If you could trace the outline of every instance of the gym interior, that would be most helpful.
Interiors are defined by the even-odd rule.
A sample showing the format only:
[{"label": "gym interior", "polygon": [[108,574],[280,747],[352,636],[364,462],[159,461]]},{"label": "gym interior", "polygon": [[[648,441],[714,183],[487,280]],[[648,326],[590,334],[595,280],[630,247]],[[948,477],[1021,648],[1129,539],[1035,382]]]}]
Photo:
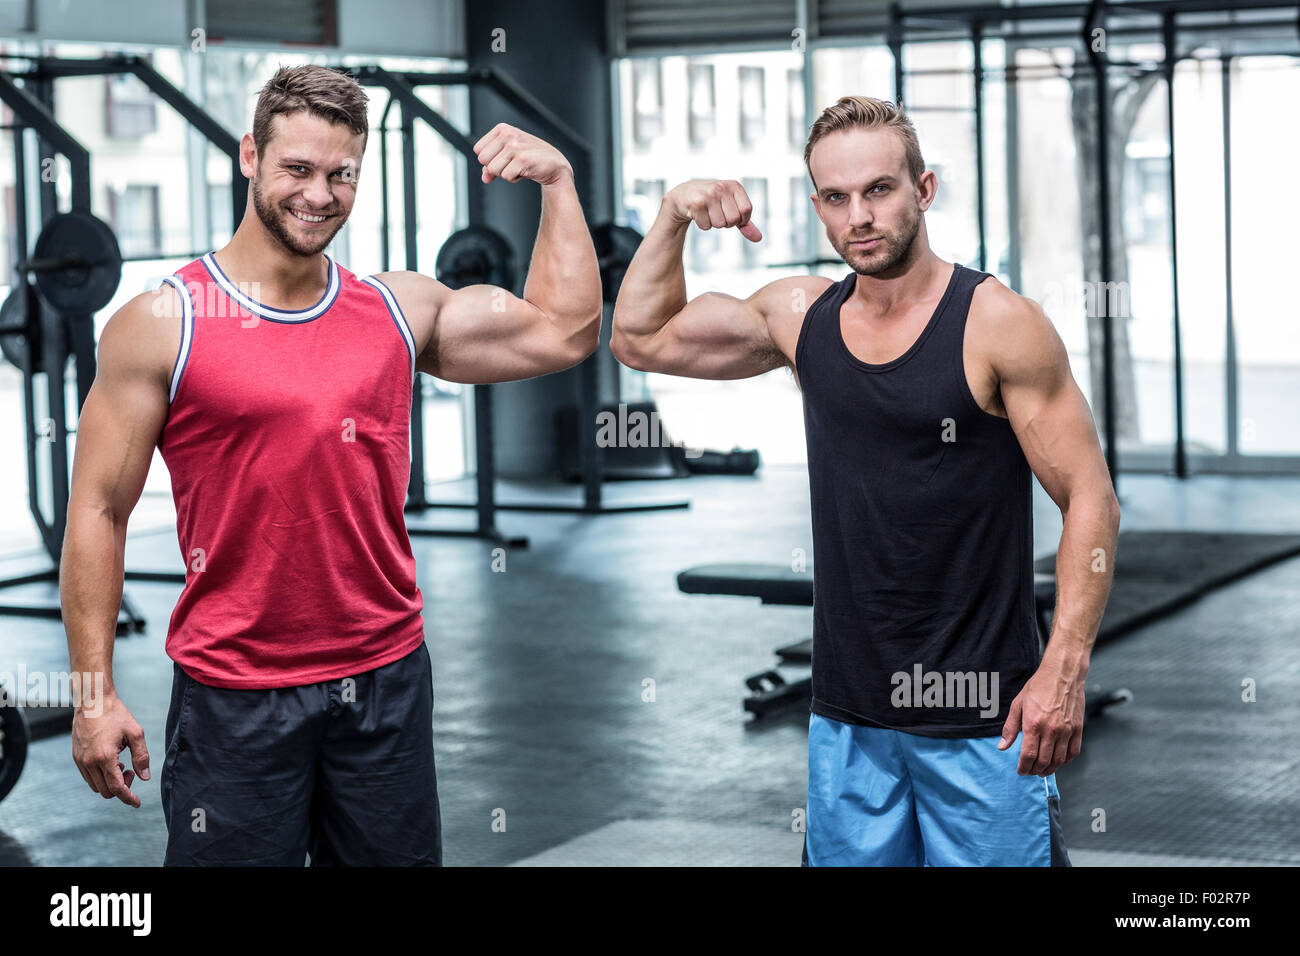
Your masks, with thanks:
[{"label": "gym interior", "polygon": [[[1088,670],[1082,753],[1057,771],[1064,838],[1074,867],[1297,865],[1300,861],[1300,788],[1295,787],[1300,694],[1300,334],[1292,282],[1300,195],[1292,186],[1300,129],[1284,112],[1300,99],[1300,9],[1294,1],[831,0],[547,0],[186,0],[32,0],[0,6],[0,166],[6,227],[0,231],[0,449],[0,678],[9,688],[0,761],[0,864],[12,866],[161,866],[167,839],[157,784],[174,669],[164,646],[185,575],[169,473],[157,452],[129,526],[113,665],[115,689],[143,728],[155,775],[135,783],[139,809],[92,793],[73,762],[58,579],[80,405],[94,380],[99,332],[123,304],[232,238],[249,192],[237,158],[258,91],[280,65],[319,64],[348,70],[368,91],[370,130],[353,210],[328,252],[358,276],[412,269],[455,287],[485,282],[522,295],[542,204],[536,183],[481,182],[473,144],[501,122],[544,138],[568,158],[599,262],[605,302],[598,350],[573,368],[523,381],[474,385],[418,375],[410,416],[411,473],[404,506],[433,668],[433,734],[446,866],[800,866],[807,785],[814,551],[801,391],[787,368],[737,380],[702,380],[623,366],[608,348],[618,284],[673,186],[698,178],[742,183],[765,239],[750,243],[733,229],[689,230],[683,256],[688,293],[745,296],[782,275],[847,276],[814,207],[803,152],[813,118],[842,95],[904,103],[939,191],[925,218],[933,251],[1041,303],[1065,346],[1073,376],[1088,401],[1122,514],[1111,589]],[[1045,637],[1052,627],[1063,511],[1034,480],[1032,536],[1036,614]],[[600,441],[598,421],[650,426],[651,440]]]}]

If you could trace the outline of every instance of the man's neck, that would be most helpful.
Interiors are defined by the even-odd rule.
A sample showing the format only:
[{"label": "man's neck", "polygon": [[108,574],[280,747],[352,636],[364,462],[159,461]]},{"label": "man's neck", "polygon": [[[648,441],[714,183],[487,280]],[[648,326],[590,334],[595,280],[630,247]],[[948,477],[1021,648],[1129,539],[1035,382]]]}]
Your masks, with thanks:
[{"label": "man's neck", "polygon": [[328,279],[327,261],[325,255],[302,256],[289,252],[263,229],[253,229],[245,221],[227,245],[216,251],[215,255],[222,270],[235,284],[256,283],[263,289],[263,300],[290,300],[302,297],[319,296]]},{"label": "man's neck", "polygon": [[885,318],[901,309],[905,309],[919,299],[923,299],[941,274],[945,274],[950,264],[936,256],[927,246],[923,254],[905,267],[901,262],[885,276],[874,275],[870,276],[858,275],[852,298],[856,300],[860,309],[870,316]]}]

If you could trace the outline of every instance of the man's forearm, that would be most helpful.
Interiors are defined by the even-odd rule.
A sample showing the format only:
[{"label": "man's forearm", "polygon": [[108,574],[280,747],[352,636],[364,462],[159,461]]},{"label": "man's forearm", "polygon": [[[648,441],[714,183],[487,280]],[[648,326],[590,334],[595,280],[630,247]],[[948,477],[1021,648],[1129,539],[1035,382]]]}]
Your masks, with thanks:
[{"label": "man's forearm", "polygon": [[683,257],[685,239],[691,223],[674,220],[661,206],[661,211],[643,239],[622,281],[616,319],[615,333],[634,336],[654,334],[688,304]]},{"label": "man's forearm", "polygon": [[1082,670],[1087,670],[1092,649],[1109,593],[1113,574],[1119,516],[1112,499],[1102,496],[1080,496],[1063,512],[1064,523],[1056,563],[1057,600],[1047,652],[1063,655],[1066,662]]},{"label": "man's forearm", "polygon": [[542,186],[542,206],[538,237],[534,247],[523,297],[550,316],[567,336],[578,333],[600,314],[602,298],[599,270],[591,238],[570,171],[553,184]]},{"label": "man's forearm", "polygon": [[[112,674],[112,658],[123,585],[126,525],[117,523],[105,512],[71,509],[69,513],[60,565],[60,593],[63,619],[68,641],[71,673],[103,674],[103,692],[110,696],[115,693]],[[93,702],[84,701],[85,706],[93,706]]]}]

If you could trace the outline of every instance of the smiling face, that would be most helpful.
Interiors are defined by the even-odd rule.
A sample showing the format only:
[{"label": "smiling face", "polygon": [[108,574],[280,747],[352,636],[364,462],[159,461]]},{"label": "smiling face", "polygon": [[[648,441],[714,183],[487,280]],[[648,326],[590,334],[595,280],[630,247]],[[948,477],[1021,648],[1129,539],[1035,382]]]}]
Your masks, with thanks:
[{"label": "smiling face", "polygon": [[909,174],[905,148],[901,138],[888,129],[853,128],[828,134],[816,143],[809,158],[809,172],[818,190],[812,199],[834,249],[859,275],[879,275],[911,260],[918,251],[913,246],[923,226],[922,214],[932,204],[938,180],[927,170],[916,185]]},{"label": "smiling face", "polygon": [[366,138],[343,125],[305,111],[273,116],[271,137],[258,158],[251,133],[241,142],[241,166],[251,179],[254,210],[265,229],[288,253],[309,258],[322,253],[348,218],[355,199],[357,181]]}]

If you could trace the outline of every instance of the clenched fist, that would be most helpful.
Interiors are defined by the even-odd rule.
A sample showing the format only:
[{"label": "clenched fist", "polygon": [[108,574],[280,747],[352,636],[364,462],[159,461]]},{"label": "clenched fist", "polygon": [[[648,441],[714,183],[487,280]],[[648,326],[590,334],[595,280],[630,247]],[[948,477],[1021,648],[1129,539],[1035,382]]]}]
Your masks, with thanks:
[{"label": "clenched fist", "polygon": [[761,232],[750,220],[752,204],[740,183],[733,180],[690,180],[675,187],[664,197],[664,207],[677,222],[695,222],[701,229],[738,227],[741,234],[751,241],[758,242],[763,238]]},{"label": "clenched fist", "polygon": [[483,165],[482,182],[486,184],[499,177],[511,183],[526,178],[544,186],[559,182],[566,173],[572,178],[572,167],[559,151],[544,140],[504,123],[499,123],[475,144],[474,151],[478,159]]}]

